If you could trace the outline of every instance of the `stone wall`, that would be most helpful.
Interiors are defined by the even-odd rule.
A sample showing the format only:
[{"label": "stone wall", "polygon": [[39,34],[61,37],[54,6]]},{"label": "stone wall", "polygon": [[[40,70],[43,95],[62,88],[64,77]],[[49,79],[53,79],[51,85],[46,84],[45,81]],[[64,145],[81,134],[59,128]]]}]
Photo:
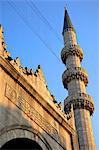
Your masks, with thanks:
[{"label": "stone wall", "polygon": [[[33,140],[34,140],[40,144],[44,150],[50,149],[55,150],[72,150],[72,147],[76,148],[75,150],[77,150],[77,137],[75,130],[68,124],[66,119],[60,109],[56,107],[53,101],[48,102],[45,97],[41,96],[37,90],[37,89],[32,87],[26,79],[26,78],[15,69],[13,65],[9,63],[10,62],[2,57],[0,57],[0,144],[1,146],[6,142],[16,137],[27,137],[27,129],[28,131],[30,136],[28,137]],[[34,137],[34,130],[37,133]],[[42,140],[43,138],[43,142],[41,142]]]}]

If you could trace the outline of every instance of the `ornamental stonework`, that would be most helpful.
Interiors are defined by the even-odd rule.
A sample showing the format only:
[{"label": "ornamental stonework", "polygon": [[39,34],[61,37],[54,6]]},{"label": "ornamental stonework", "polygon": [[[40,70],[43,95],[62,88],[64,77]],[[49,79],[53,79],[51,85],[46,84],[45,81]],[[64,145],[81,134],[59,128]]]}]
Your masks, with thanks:
[{"label": "ornamental stonework", "polygon": [[90,112],[90,114],[91,116],[94,111],[94,104],[93,100],[91,96],[85,93],[78,93],[74,96],[69,96],[65,99],[64,104],[64,109],[67,114],[70,110],[71,112],[71,105],[73,105],[73,109],[75,109],[79,108],[80,110],[80,108],[89,110]]},{"label": "ornamental stonework", "polygon": [[35,108],[29,104],[29,103],[24,97],[22,94],[16,93],[16,90],[15,92],[14,87],[11,87],[7,82],[5,92],[5,96],[14,104],[22,111],[32,120],[38,125],[42,128],[56,140],[58,141],[56,142],[58,142],[64,146],[65,145],[65,141],[66,141],[65,137],[62,136],[64,135],[60,135],[58,131],[42,116],[36,109],[35,111]]},{"label": "ornamental stonework", "polygon": [[88,83],[88,76],[86,71],[84,71],[86,70],[80,67],[75,67],[71,69],[66,68],[68,69],[64,71],[62,77],[63,84],[66,89],[68,89],[68,83],[72,80],[79,80],[84,81],[86,87]]},{"label": "ornamental stonework", "polygon": [[81,62],[83,58],[83,52],[79,45],[72,44],[67,47],[66,45],[62,50],[61,53],[61,58],[64,64],[66,64],[66,60],[69,55],[75,55],[79,57]]},{"label": "ornamental stonework", "polygon": [[[86,93],[86,87],[88,83],[88,76],[86,71],[81,66],[81,64],[80,64],[83,58],[83,52],[79,45],[77,45],[76,38],[76,34],[75,29],[74,29],[68,14],[67,10],[65,8],[64,22],[63,31],[64,47],[61,52],[61,59],[64,64],[65,64],[67,69],[63,72],[62,76],[62,80],[64,88],[68,90],[68,97],[65,99],[64,104],[64,110],[68,117],[68,120],[72,120],[72,121],[75,125],[76,130],[78,135],[79,147],[80,150],[93,150],[97,149],[95,147],[93,133],[91,124],[90,119],[90,115],[92,115],[94,111],[94,104],[92,98],[88,95]],[[73,115],[74,113],[74,123],[73,120]],[[73,113],[70,112],[72,112],[72,107],[73,109]],[[89,138],[89,134],[90,136],[90,141]],[[86,120],[87,117],[87,122]],[[90,129],[89,127],[90,125]]]}]

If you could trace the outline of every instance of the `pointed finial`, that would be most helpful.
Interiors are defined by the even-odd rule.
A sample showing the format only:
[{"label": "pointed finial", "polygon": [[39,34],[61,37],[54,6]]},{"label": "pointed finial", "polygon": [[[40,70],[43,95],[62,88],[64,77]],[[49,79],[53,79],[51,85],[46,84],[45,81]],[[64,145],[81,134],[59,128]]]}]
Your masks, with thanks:
[{"label": "pointed finial", "polygon": [[67,4],[65,0],[64,9],[65,10],[67,10],[68,6],[67,8]]},{"label": "pointed finial", "polygon": [[63,37],[65,32],[65,31],[69,29],[72,29],[75,33],[75,30],[73,26],[67,11],[66,6],[64,8],[64,19],[63,32],[62,31]]}]

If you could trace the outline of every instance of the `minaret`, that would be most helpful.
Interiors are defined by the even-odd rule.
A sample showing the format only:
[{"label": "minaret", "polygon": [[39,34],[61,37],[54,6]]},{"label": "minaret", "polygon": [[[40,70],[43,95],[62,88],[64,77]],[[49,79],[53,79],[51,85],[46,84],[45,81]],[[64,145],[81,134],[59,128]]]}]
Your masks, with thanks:
[{"label": "minaret", "polygon": [[95,147],[94,139],[91,122],[91,117],[89,117],[93,114],[94,110],[94,104],[92,98],[87,94],[86,93],[86,87],[88,83],[88,76],[86,71],[81,66],[81,62],[83,58],[83,52],[79,45],[77,44],[76,37],[75,29],[74,28],[69,17],[67,10],[65,9],[64,21],[63,32],[62,32],[64,40],[64,47],[61,52],[61,58],[67,69],[64,72],[62,76],[62,79],[64,87],[65,88],[68,90],[68,97],[65,99],[64,104],[64,109],[66,114],[68,114],[71,112],[71,108],[73,107],[74,117],[75,126],[77,131],[78,137],[79,149],[82,150],[93,150],[97,149]]}]

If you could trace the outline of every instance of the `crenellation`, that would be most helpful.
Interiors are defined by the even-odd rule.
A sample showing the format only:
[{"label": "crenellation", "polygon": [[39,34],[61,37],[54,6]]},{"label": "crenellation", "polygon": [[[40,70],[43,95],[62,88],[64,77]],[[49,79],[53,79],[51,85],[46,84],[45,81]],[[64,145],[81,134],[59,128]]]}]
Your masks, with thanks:
[{"label": "crenellation", "polygon": [[[21,76],[25,78],[30,85],[41,95],[45,98],[46,96],[46,102],[47,100],[50,104],[50,101],[54,102],[54,101],[53,97],[52,97],[50,92],[48,88],[48,86],[45,79],[43,72],[40,65],[39,64],[35,72],[33,70],[26,67],[24,67],[21,65],[19,57],[16,57],[14,60],[10,55],[10,54],[4,47],[5,41],[4,43],[3,30],[1,24],[0,26],[0,37],[1,43],[0,56],[6,60],[18,71]],[[61,105],[55,104],[55,105],[57,109],[62,111],[62,109]]]}]

